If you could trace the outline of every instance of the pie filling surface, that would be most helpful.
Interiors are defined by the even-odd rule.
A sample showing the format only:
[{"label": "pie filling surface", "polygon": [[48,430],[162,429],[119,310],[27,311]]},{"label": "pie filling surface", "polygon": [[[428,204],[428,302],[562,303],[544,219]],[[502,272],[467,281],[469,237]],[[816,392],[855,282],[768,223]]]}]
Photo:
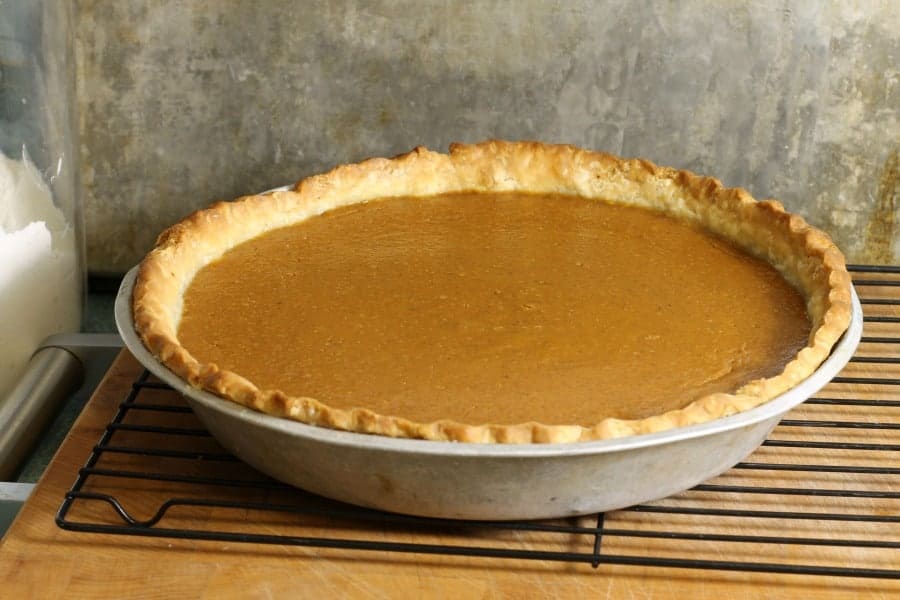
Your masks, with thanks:
[{"label": "pie filling surface", "polygon": [[707,231],[652,210],[567,195],[519,193],[453,193],[433,196],[387,198],[341,207],[239,244],[199,271],[186,290],[177,339],[198,361],[240,374],[261,389],[276,389],[291,396],[315,398],[335,408],[361,408],[422,423],[446,419],[470,424],[536,422],[590,426],[608,417],[640,419],[683,407],[706,394],[735,391],[748,381],[777,375],[808,341],[811,328],[803,298],[775,269]]}]

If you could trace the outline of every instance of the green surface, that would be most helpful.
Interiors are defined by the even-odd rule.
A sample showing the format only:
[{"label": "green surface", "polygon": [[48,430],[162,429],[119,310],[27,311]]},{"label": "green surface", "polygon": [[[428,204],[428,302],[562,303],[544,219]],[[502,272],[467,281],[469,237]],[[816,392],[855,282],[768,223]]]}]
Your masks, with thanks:
[{"label": "green surface", "polygon": [[114,309],[115,293],[103,293],[91,292],[87,295],[85,307],[82,317],[82,332],[87,333],[112,333],[116,332],[116,328],[114,318]]}]

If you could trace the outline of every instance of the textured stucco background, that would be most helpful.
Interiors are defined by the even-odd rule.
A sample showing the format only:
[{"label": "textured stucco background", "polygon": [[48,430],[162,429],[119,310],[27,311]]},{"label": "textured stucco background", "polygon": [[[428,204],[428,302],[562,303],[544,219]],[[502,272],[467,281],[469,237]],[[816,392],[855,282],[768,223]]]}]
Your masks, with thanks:
[{"label": "textured stucco background", "polygon": [[747,187],[756,197],[775,197],[832,234],[851,260],[900,264],[900,203],[897,198],[900,143],[898,72],[900,13],[896,0],[848,2],[761,0],[751,3],[699,0],[675,2],[503,0],[476,2],[457,0],[408,0],[392,2],[191,0],[166,2],[79,0],[76,39],[82,173],[89,267],[95,272],[122,272],[136,263],[162,229],[204,204],[294,181],[339,163],[403,152],[418,144],[444,150],[451,141],[475,141],[490,137],[566,142],[715,175],[728,185]]}]

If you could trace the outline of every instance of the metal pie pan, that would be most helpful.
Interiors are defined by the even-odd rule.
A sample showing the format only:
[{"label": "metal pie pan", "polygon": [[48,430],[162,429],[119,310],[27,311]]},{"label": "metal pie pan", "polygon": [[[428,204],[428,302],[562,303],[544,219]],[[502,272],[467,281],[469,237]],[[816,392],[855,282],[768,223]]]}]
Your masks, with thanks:
[{"label": "metal pie pan", "polygon": [[278,480],[339,501],[394,512],[440,518],[490,520],[554,518],[603,512],[659,499],[691,487],[731,468],[759,446],[783,415],[822,388],[846,365],[862,338],[862,309],[854,291],[851,324],[829,357],[818,370],[794,388],[757,408],[710,422],[646,435],[580,443],[504,445],[424,441],[337,431],[270,416],[194,388],[164,366],[144,346],[133,328],[131,297],[137,268],[125,275],[115,303],[115,321],[126,346],[148,370],[185,396],[195,413],[223,447],[258,470]]}]

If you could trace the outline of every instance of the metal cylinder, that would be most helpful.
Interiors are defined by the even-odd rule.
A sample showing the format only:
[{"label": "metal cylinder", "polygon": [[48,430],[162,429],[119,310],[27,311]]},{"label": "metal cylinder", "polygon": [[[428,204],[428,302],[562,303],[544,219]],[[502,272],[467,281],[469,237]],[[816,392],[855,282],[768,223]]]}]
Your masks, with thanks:
[{"label": "metal cylinder", "polygon": [[34,447],[43,431],[57,413],[65,400],[81,383],[84,373],[83,365],[77,357],[66,349],[54,346],[48,346],[40,349],[33,355],[24,374],[9,394],[0,401],[0,482],[13,479],[21,465]]}]

